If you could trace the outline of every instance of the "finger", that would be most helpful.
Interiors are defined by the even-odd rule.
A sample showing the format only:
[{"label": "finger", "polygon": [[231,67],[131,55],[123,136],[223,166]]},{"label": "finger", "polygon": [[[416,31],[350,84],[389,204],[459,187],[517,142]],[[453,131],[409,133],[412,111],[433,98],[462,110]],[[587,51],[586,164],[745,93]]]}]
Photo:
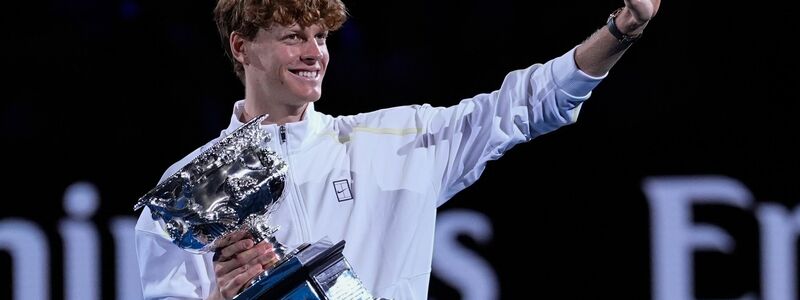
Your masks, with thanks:
[{"label": "finger", "polygon": [[234,276],[229,280],[224,283],[224,288],[220,289],[222,294],[225,298],[231,298],[237,294],[238,294],[241,289],[255,277],[263,272],[263,268],[259,265],[256,265],[245,269],[239,274]]},{"label": "finger", "polygon": [[222,237],[215,241],[216,245],[217,248],[220,249],[228,246],[238,241],[243,239],[249,235],[246,231],[235,231]]},{"label": "finger", "polygon": [[246,274],[250,270],[259,266],[258,264],[244,264],[232,269],[227,272],[222,272],[217,274],[218,283],[223,282],[221,283],[225,283],[219,285],[223,287],[229,282],[238,276],[242,274]]},{"label": "finger", "polygon": [[278,255],[275,251],[272,244],[265,241],[261,243],[263,243],[265,247],[265,253],[258,257],[259,261],[264,268],[266,270],[270,268],[279,261],[280,257]]},{"label": "finger", "polygon": [[221,291],[227,289],[231,289],[231,282],[238,276],[243,274],[247,274],[248,270],[253,269],[258,267],[258,265],[242,265],[233,269],[229,272],[220,274],[217,274],[217,283]]},{"label": "finger", "polygon": [[227,260],[221,260],[214,264],[216,274],[225,274],[235,269],[245,265],[250,265],[261,264],[256,259],[269,253],[273,253],[267,244],[261,243],[256,246],[236,254],[235,256]]},{"label": "finger", "polygon": [[236,256],[240,253],[247,250],[252,248],[254,244],[253,240],[249,239],[242,239],[228,246],[218,250],[220,254],[218,260],[219,261],[225,261],[230,259]]},{"label": "finger", "polygon": [[244,265],[235,260],[230,260],[226,261],[214,262],[214,270],[216,277],[220,278],[233,271],[234,269],[243,267]]},{"label": "finger", "polygon": [[278,255],[273,251],[269,251],[264,255],[257,257],[257,262],[261,265],[263,266],[264,270],[268,270],[272,268],[274,265],[278,263],[279,259]]}]

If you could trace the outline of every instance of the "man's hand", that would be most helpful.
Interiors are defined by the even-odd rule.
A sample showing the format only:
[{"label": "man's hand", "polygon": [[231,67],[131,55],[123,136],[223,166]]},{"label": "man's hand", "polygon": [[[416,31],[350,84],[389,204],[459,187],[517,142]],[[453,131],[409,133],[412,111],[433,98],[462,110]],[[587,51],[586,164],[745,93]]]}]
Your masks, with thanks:
[{"label": "man's hand", "polygon": [[660,4],[660,0],[625,0],[625,6],[630,10],[632,15],[635,20],[641,23],[645,23],[655,16],[659,8]]},{"label": "man's hand", "polygon": [[216,251],[214,259],[214,269],[216,277],[216,281],[218,289],[208,299],[231,299],[236,295],[254,278],[277,263],[279,259],[275,253],[271,245],[265,241],[255,245],[253,240],[244,232],[237,232],[227,237]]},{"label": "man's hand", "polygon": [[619,16],[622,18],[617,20],[617,25],[627,34],[641,32],[643,28],[657,13],[660,5],[660,0],[624,0],[626,10]]},{"label": "man's hand", "polygon": [[[592,76],[601,76],[607,73],[621,57],[631,43],[623,43],[615,37],[607,26],[603,26],[579,46],[575,53],[575,62],[579,69]],[[617,13],[614,19],[616,29],[625,35],[633,37],[640,35],[651,19],[657,14],[661,0],[624,0],[625,7]]]}]

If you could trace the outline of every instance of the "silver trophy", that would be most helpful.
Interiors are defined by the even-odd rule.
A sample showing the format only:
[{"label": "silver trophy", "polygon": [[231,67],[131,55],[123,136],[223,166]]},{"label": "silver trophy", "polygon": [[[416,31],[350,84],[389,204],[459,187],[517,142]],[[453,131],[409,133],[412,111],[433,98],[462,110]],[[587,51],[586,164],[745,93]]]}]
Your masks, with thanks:
[{"label": "silver trophy", "polygon": [[246,231],[256,243],[266,240],[271,243],[279,259],[278,263],[254,279],[233,299],[374,299],[356,275],[342,253],[344,241],[334,244],[325,239],[312,244],[304,244],[290,251],[275,239],[274,234],[279,228],[269,225],[270,216],[281,202],[288,165],[275,153],[266,146],[271,136],[259,127],[267,115],[262,115],[245,124],[219,141],[139,199],[133,210],[148,206],[154,219],[159,221],[174,244],[192,253],[206,253],[214,251],[233,233]]}]

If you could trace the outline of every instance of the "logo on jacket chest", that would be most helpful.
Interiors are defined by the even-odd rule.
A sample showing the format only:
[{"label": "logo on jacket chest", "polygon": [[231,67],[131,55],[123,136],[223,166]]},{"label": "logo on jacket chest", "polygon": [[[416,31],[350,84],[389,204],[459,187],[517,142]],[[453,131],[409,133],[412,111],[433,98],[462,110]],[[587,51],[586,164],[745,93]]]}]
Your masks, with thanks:
[{"label": "logo on jacket chest", "polygon": [[354,200],[349,181],[345,179],[341,179],[343,180],[338,180],[333,182],[334,191],[339,202],[347,201],[350,200]]}]

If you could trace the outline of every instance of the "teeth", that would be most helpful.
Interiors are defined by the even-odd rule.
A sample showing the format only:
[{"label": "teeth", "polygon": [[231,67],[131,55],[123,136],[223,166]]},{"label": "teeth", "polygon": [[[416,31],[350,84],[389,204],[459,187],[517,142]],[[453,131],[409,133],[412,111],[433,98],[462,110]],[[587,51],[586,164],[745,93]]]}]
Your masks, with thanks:
[{"label": "teeth", "polygon": [[299,71],[297,74],[302,77],[310,78],[312,79],[317,77],[318,73],[317,71]]}]

